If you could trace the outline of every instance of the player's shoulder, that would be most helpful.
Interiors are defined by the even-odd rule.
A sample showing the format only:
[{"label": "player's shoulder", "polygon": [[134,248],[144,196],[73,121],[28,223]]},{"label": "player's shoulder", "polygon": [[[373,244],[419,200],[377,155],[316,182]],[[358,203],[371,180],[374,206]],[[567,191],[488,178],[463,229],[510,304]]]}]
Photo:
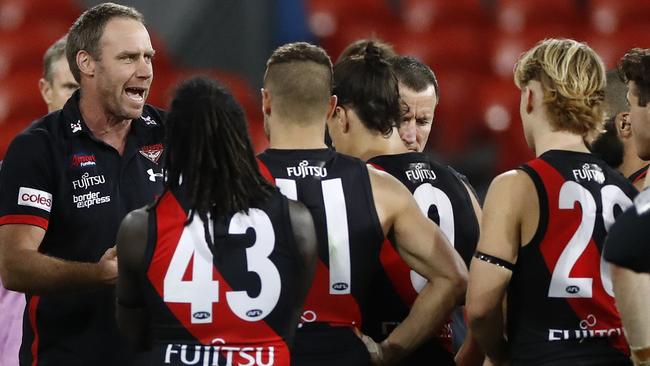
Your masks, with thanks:
[{"label": "player's shoulder", "polygon": [[530,193],[532,189],[536,189],[530,175],[521,169],[513,169],[497,175],[491,182],[489,190],[502,192],[504,193],[511,192],[512,194],[523,193]]},{"label": "player's shoulder", "polygon": [[373,192],[377,192],[379,197],[383,197],[384,195],[393,196],[403,194],[410,196],[411,195],[407,188],[395,177],[387,172],[377,168],[370,164],[367,164],[366,166],[370,180],[370,182]]},{"label": "player's shoulder", "polygon": [[645,216],[650,217],[650,188],[647,188],[642,191],[635,197],[633,201],[635,210],[638,216]]}]

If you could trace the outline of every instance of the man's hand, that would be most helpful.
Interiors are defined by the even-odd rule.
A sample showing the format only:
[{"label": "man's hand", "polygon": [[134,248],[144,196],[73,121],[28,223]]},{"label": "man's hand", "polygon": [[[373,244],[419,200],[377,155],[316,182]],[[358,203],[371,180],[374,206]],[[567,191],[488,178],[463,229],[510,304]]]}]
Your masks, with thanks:
[{"label": "man's hand", "polygon": [[404,353],[393,347],[385,340],[380,343],[375,342],[372,338],[360,332],[357,328],[353,328],[355,333],[362,341],[367,348],[370,355],[370,365],[387,366],[392,365],[400,358],[399,355]]},{"label": "man's hand", "polygon": [[106,250],[106,251],[102,256],[97,264],[99,269],[99,276],[101,281],[109,285],[113,285],[116,283],[118,274],[117,269],[117,252],[115,246]]}]

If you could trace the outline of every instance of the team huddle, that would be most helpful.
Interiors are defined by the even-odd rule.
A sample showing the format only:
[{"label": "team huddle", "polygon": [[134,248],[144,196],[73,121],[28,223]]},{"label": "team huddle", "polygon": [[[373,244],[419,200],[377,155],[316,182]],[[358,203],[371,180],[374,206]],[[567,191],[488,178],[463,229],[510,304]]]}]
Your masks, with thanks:
[{"label": "team huddle", "polygon": [[[390,45],[377,40],[360,40],[349,45],[334,65],[324,49],[301,41],[276,48],[267,61],[261,94],[268,149],[255,157],[242,108],[227,89],[209,77],[194,77],[179,84],[167,112],[145,103],[153,77],[153,51],[142,13],[125,6],[105,2],[84,12],[71,27],[62,47],[72,76],[63,106],[35,122],[12,141],[0,171],[0,276],[5,287],[25,294],[20,351],[6,348],[20,365],[175,365],[227,366],[278,365],[650,365],[650,251],[643,235],[650,207],[650,190],[638,193],[650,156],[650,49],[633,49],[622,58],[615,79],[624,86],[629,112],[616,111],[602,128],[610,78],[597,54],[587,45],[570,39],[545,39],[523,54],[514,67],[514,86],[521,90],[520,112],[526,140],[537,158],[494,178],[483,205],[465,176],[424,152],[441,92],[434,72],[416,58],[396,54]],[[621,158],[611,160],[611,137],[617,138]],[[56,96],[47,86],[41,90],[48,104]],[[636,165],[627,160],[632,147]]]}]

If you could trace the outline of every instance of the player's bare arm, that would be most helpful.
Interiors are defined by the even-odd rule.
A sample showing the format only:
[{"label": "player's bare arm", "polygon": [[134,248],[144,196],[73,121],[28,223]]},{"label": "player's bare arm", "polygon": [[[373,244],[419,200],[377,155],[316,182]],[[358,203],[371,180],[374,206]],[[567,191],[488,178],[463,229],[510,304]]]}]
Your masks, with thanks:
[{"label": "player's bare arm", "polygon": [[116,312],[118,327],[129,340],[139,348],[146,348],[148,344],[148,315],[145,310],[143,290],[140,284],[139,273],[144,263],[144,258],[147,242],[148,213],[144,207],[129,213],[123,220],[117,235],[117,254],[119,258],[118,267],[118,275],[116,293],[117,297],[116,304]]},{"label": "player's bare arm", "polygon": [[[296,201],[289,200],[289,209],[291,224],[296,242],[298,251],[300,252],[301,258],[304,265],[302,269],[301,274],[297,280],[300,281],[300,288],[298,296],[302,300],[298,303],[303,303],[311,286],[315,270],[318,257],[318,243],[313,220],[311,213],[303,204]],[[295,316],[297,322],[302,306],[295,308]]]},{"label": "player's bare arm", "polygon": [[620,312],[627,338],[633,357],[637,363],[644,364],[650,361],[650,274],[646,273],[638,273],[628,269],[618,266],[612,264],[612,279],[616,300],[616,305]]},{"label": "player's bare arm", "polygon": [[381,344],[382,361],[389,363],[406,355],[440,328],[452,310],[462,299],[466,287],[467,271],[462,260],[435,224],[423,215],[409,191],[395,178],[384,172],[369,168],[374,200],[383,229],[386,234],[392,230],[399,254],[410,267],[429,281],[419,294],[408,316]]},{"label": "player's bare arm", "polygon": [[[471,330],[468,327],[466,336],[464,341],[454,358],[457,365],[462,366],[475,366],[482,365],[484,358],[484,354],[479,345]],[[482,218],[482,209],[474,191],[464,180],[463,184],[469,196],[478,222],[480,223]]]},{"label": "player's bare arm", "polygon": [[97,263],[88,263],[69,261],[53,257],[40,253],[38,249],[47,231],[39,227],[25,224],[9,224],[0,226],[0,275],[6,288],[10,290],[35,294],[58,293],[62,291],[74,291],[94,288],[98,285],[109,285],[114,284],[117,276],[117,268],[115,252],[113,248],[108,249]]},{"label": "player's bare arm", "polygon": [[[503,305],[508,285],[512,275],[512,269],[508,267],[516,262],[520,243],[528,241],[532,236],[533,228],[526,228],[522,230],[523,214],[530,204],[537,205],[536,199],[524,201],[523,197],[530,197],[530,193],[536,191],[533,183],[523,171],[516,170],[505,173],[495,178],[489,188],[483,209],[480,237],[477,252],[484,260],[476,258],[472,260],[466,306],[470,327],[474,336],[487,356],[497,365],[505,360],[505,349]],[[530,238],[522,240],[524,231]],[[526,225],[530,225],[535,220],[527,220]]]}]

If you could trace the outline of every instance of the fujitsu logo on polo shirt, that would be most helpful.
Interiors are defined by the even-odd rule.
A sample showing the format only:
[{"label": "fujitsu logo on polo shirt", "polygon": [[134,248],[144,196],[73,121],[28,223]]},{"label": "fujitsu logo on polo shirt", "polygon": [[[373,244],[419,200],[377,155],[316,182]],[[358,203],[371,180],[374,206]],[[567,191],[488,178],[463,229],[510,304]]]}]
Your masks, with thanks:
[{"label": "fujitsu logo on polo shirt", "polygon": [[20,187],[18,195],[18,200],[17,204],[23,206],[28,206],[40,209],[49,212],[51,211],[52,203],[52,195],[48,192],[43,191],[31,188],[24,187]]},{"label": "fujitsu logo on polo shirt", "polygon": [[80,167],[95,166],[96,164],[96,159],[94,155],[78,154],[76,154],[72,156],[71,161],[71,167],[76,168]]},{"label": "fujitsu logo on polo shirt", "polygon": [[105,183],[105,179],[104,175],[92,176],[87,172],[82,175],[80,179],[72,181],[73,189],[75,190],[80,189],[84,189],[88,188],[92,186],[103,184]]}]

